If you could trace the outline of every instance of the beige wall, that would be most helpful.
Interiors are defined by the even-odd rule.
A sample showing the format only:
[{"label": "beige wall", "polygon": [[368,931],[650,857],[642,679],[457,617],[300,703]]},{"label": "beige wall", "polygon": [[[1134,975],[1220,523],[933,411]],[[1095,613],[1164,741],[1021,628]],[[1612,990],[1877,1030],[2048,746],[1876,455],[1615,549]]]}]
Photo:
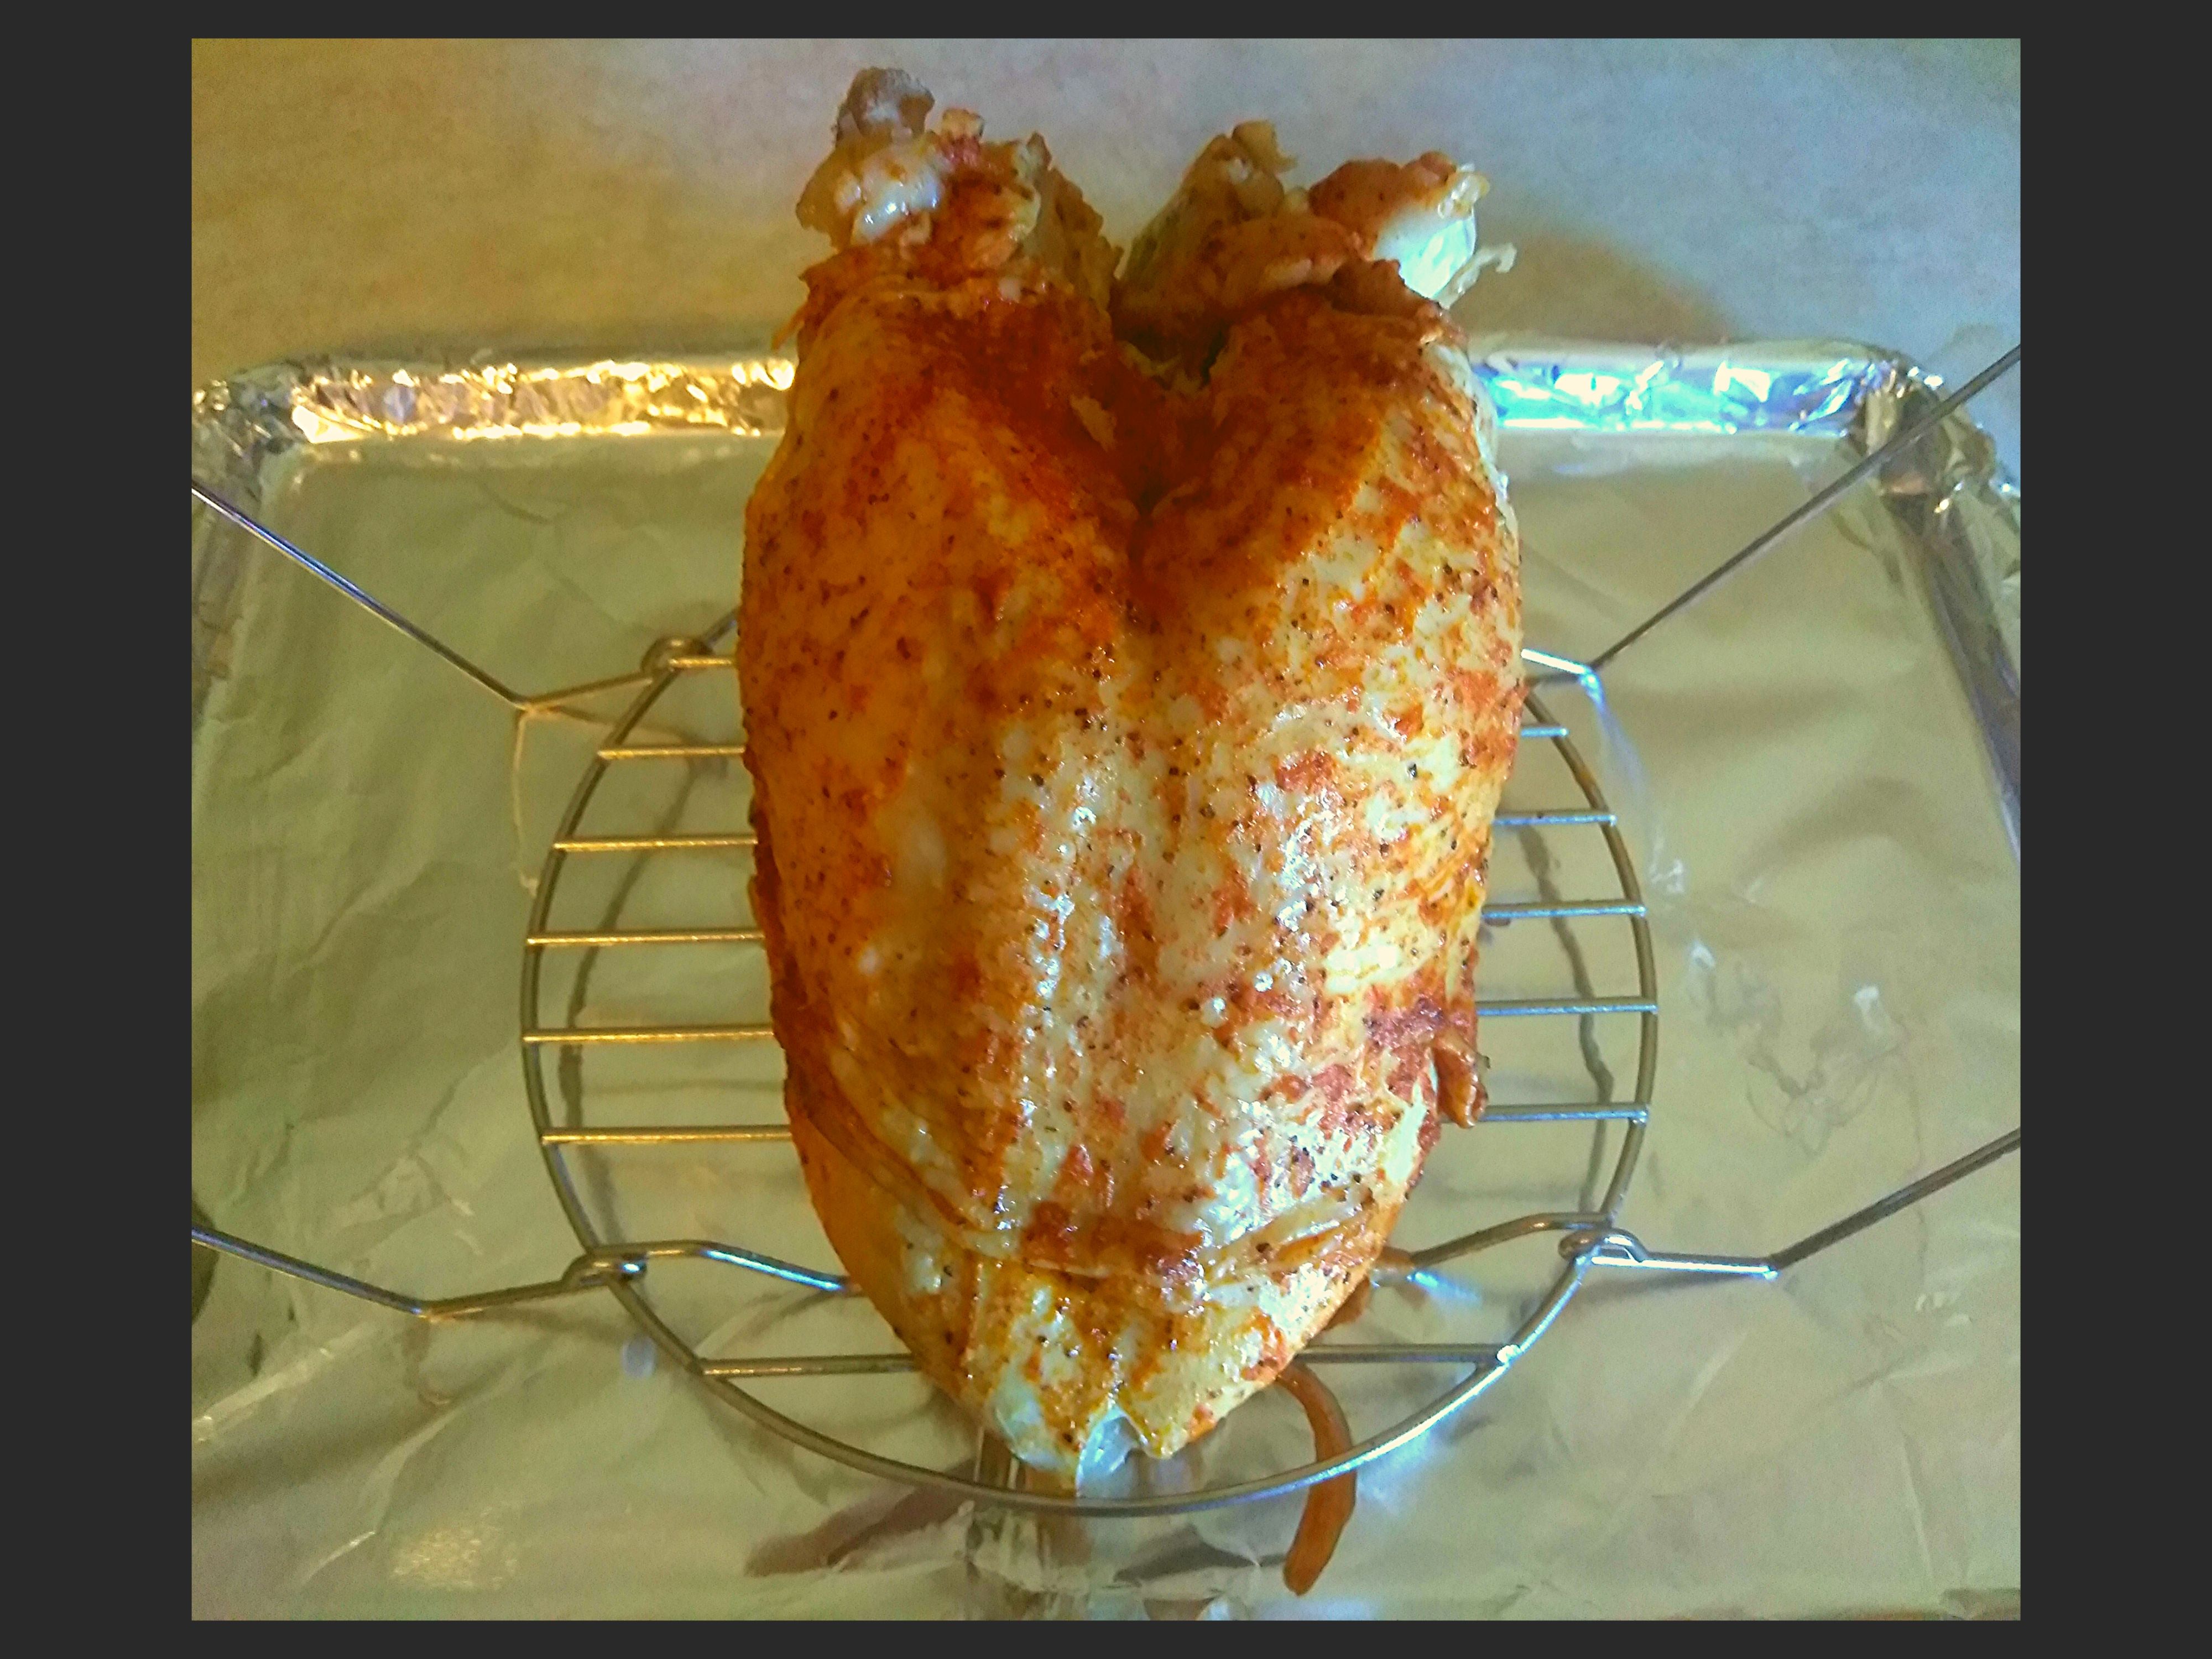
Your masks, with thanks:
[{"label": "beige wall", "polygon": [[[199,42],[193,55],[193,377],[305,352],[442,344],[673,345],[723,341],[781,319],[818,245],[789,214],[854,69],[896,62],[1004,132],[1039,130],[1122,238],[1158,203],[1202,139],[1233,120],[1265,114],[1314,172],[1348,155],[1445,148],[1494,179],[1487,232],[1520,244],[1522,264],[1479,287],[1462,313],[1471,326],[1675,340],[1818,334],[1864,337],[1962,374],[2010,344],[2019,333],[2020,52],[2017,44],[1624,43],[647,43]],[[2016,457],[2018,377],[1977,410]]]}]

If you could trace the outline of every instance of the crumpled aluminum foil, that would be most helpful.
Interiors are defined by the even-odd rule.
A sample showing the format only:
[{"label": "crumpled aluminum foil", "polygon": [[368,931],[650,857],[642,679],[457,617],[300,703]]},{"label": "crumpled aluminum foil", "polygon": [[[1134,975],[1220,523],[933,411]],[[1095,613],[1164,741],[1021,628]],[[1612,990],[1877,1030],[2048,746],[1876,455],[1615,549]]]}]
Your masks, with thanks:
[{"label": "crumpled aluminum foil", "polygon": [[[1048,1522],[884,1487],[784,1444],[715,1405],[601,1300],[432,1328],[226,1261],[195,1313],[193,1582],[200,1613],[1147,1615],[1963,1613],[2015,1606],[2019,1579],[2017,1177],[2003,1164],[1799,1268],[1778,1285],[1595,1284],[1497,1392],[1361,1478],[1359,1510],[1321,1585],[1300,1602],[1279,1582],[1296,1498],[1147,1523]],[[1845,501],[1623,655],[1596,700],[1555,687],[1554,706],[1596,754],[1642,866],[1661,958],[1663,1036],[1651,1142],[1624,1219],[1655,1248],[1769,1250],[2011,1125],[2018,1106],[2019,495],[1971,423],[1954,419]],[[194,1201],[226,1229],[380,1283],[434,1294],[546,1278],[574,1252],[538,1164],[516,1084],[512,991],[525,907],[551,820],[596,736],[589,720],[510,717],[441,665],[210,517],[194,529]],[[536,689],[623,672],[654,637],[701,629],[731,602],[742,502],[780,425],[787,360],[749,350],[694,361],[289,364],[235,378],[194,398],[194,475],[509,679]],[[1583,660],[1940,394],[1909,362],[1850,344],[1756,343],[1689,355],[1524,339],[1477,343],[1527,544],[1531,639]],[[612,1228],[728,1237],[830,1266],[787,1168],[610,1153],[586,1182]],[[1448,1141],[1420,1200],[1500,1215],[1571,1200],[1601,1161],[1588,1133],[1522,1127]],[[918,1382],[851,1377],[764,1398],[879,1443],[944,1455],[947,1426]],[[1378,1334],[1481,1336],[1545,1270],[1501,1255],[1370,1312]],[[1616,1034],[1565,1025],[1504,1069],[1525,1091],[1616,1089],[1632,1055]],[[1485,981],[1571,970],[1617,990],[1620,939],[1518,926],[1492,940]],[[721,1341],[884,1340],[731,1297],[714,1278],[667,1291]],[[775,1113],[768,1074],[578,1082],[611,1110],[629,1088],[718,1119]],[[1531,835],[1499,851],[1497,897],[1595,880],[1584,849]],[[758,990],[665,967],[592,990],[603,1005]],[[1384,1416],[1449,1378],[1377,1376],[1346,1384],[1347,1410]],[[671,811],[727,815],[741,779],[701,774]],[[1261,1421],[1253,1455],[1300,1455],[1295,1415]],[[1563,804],[1531,762],[1520,803]],[[699,890],[669,888],[637,902],[690,907]],[[716,710],[667,711],[673,732]]]}]

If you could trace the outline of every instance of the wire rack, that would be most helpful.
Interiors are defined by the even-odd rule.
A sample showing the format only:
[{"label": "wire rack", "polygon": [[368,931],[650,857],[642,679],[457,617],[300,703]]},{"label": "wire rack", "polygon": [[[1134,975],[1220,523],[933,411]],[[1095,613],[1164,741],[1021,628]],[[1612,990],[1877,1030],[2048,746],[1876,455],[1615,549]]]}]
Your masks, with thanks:
[{"label": "wire rack", "polygon": [[[635,740],[670,689],[691,676],[733,673],[734,614],[702,636],[661,639],[634,673],[534,695],[516,691],[194,479],[192,498],[345,594],[520,713],[566,706],[590,695],[635,691],[587,762],[547,848],[521,947],[519,1044],[526,1097],[545,1168],[580,1250],[558,1279],[470,1295],[425,1299],[366,1283],[194,1223],[193,1242],[424,1320],[453,1319],[593,1290],[609,1291],[656,1345],[715,1397],[770,1432],[858,1471],[1009,1508],[1099,1517],[1169,1515],[1275,1496],[1341,1477],[1405,1444],[1498,1384],[1554,1322],[1594,1271],[1620,1270],[1766,1279],[2020,1147],[2017,1128],[1788,1247],[1765,1256],[1737,1257],[1652,1250],[1618,1224],[1650,1123],[1661,1014],[1653,945],[1634,860],[1590,764],[1532,689],[1521,738],[1552,745],[1582,799],[1535,811],[1499,812],[1498,830],[1601,836],[1618,890],[1586,897],[1486,905],[1489,925],[1540,921],[1564,930],[1626,926],[1632,937],[1636,982],[1632,994],[1596,995],[1584,984],[1555,995],[1478,1001],[1480,1022],[1533,1019],[1635,1018],[1638,1047],[1631,1098],[1569,1104],[1492,1103],[1469,1133],[1496,1134],[1519,1124],[1570,1121],[1624,1127],[1601,1197],[1583,1208],[1534,1212],[1462,1233],[1418,1251],[1387,1250],[1376,1279],[1417,1275],[1516,1240],[1556,1234],[1560,1266],[1502,1344],[1319,1340],[1303,1352],[1302,1365],[1446,1365],[1455,1378],[1401,1421],[1308,1461],[1253,1478],[1138,1496],[1103,1497],[1043,1490],[987,1434],[970,1473],[949,1472],[888,1455],[775,1410],[745,1387],[759,1379],[911,1374],[904,1352],[817,1352],[738,1358],[701,1352],[654,1303],[649,1273],[653,1262],[695,1259],[833,1297],[858,1295],[847,1280],[734,1243],[695,1238],[634,1239],[605,1236],[579,1194],[574,1156],[585,1148],[756,1144],[787,1157],[791,1133],[785,1123],[632,1126],[585,1123],[574,1093],[567,1121],[556,1122],[544,1071],[548,1051],[572,1058],[595,1046],[772,1043],[768,1023],[707,1024],[653,1020],[618,1026],[583,1025],[547,1012],[548,953],[581,953],[586,970],[601,951],[701,948],[760,952],[763,934],[751,925],[555,929],[554,904],[574,860],[746,854],[754,837],[741,827],[678,832],[652,827],[580,830],[614,768],[736,762],[742,742]],[[2021,360],[2016,346],[1586,664],[1530,648],[1531,685],[1568,680],[1601,697],[1601,670],[1613,659],[1919,439]]]}]

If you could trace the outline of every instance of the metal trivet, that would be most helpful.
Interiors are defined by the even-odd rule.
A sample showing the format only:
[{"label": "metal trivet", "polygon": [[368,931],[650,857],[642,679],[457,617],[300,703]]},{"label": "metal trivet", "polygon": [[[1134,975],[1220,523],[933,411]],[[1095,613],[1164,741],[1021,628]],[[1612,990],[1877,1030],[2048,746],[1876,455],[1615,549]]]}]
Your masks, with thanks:
[{"label": "metal trivet", "polygon": [[[650,1263],[682,1257],[718,1262],[823,1293],[857,1295],[846,1280],[731,1243],[698,1239],[631,1240],[601,1237],[576,1191],[571,1148],[789,1142],[787,1125],[607,1127],[554,1122],[543,1066],[548,1048],[574,1057],[591,1045],[772,1042],[770,1025],[656,1024],[594,1028],[548,1022],[540,1002],[545,952],[692,945],[759,951],[763,936],[751,926],[555,931],[548,926],[555,896],[570,859],[626,854],[639,858],[750,849],[750,832],[578,834],[611,766],[738,759],[742,743],[634,743],[629,740],[668,689],[691,673],[733,672],[734,611],[702,637],[660,640],[635,673],[533,695],[516,691],[193,479],[192,498],[308,570],[522,714],[561,707],[591,694],[639,688],[585,769],[544,857],[523,945],[519,1036],[526,1095],[550,1181],[582,1249],[559,1279],[471,1295],[425,1299],[379,1287],[195,1224],[192,1242],[424,1320],[454,1318],[605,1288],[664,1352],[746,1418],[790,1441],[860,1471],[1001,1506],[1097,1517],[1164,1516],[1276,1496],[1341,1475],[1403,1445],[1496,1384],[1545,1333],[1596,1267],[1774,1279],[1784,1271],[2020,1147],[2018,1128],[1767,1256],[1735,1257],[1653,1251],[1617,1223],[1649,1127],[1659,1020],[1654,949],[1633,860],[1589,763],[1532,690],[1522,738],[1552,743],[1583,799],[1582,804],[1495,817],[1500,830],[1594,830],[1602,836],[1620,891],[1595,899],[1486,905],[1486,922],[1545,920],[1558,927],[1626,921],[1633,933],[1636,994],[1478,1000],[1480,1019],[1637,1015],[1640,1033],[1633,1098],[1569,1105],[1491,1103],[1476,1125],[1573,1121],[1626,1125],[1601,1201],[1588,1209],[1532,1212],[1414,1252],[1387,1251],[1376,1279],[1412,1274],[1516,1239],[1557,1232],[1562,1267],[1504,1345],[1316,1340],[1299,1356],[1305,1364],[1451,1364],[1465,1373],[1410,1416],[1334,1454],[1267,1475],[1182,1492],[1109,1498],[1036,1491],[988,1432],[972,1475],[946,1472],[875,1453],[776,1411],[741,1386],[760,1378],[911,1373],[904,1352],[729,1358],[703,1354],[674,1329],[647,1294]],[[1529,648],[1533,684],[1572,679],[1601,699],[1599,672],[1620,653],[1877,470],[2021,362],[2017,345],[1586,664]]]}]

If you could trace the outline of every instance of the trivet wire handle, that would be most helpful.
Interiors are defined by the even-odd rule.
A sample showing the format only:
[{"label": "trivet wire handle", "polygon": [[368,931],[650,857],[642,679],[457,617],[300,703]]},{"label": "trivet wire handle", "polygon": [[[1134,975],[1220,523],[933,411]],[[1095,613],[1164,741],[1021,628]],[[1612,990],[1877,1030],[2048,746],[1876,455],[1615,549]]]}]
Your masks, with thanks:
[{"label": "trivet wire handle", "polygon": [[[1901,1187],[1826,1227],[1765,1256],[1747,1257],[1692,1255],[1649,1250],[1634,1235],[1618,1230],[1607,1232],[1599,1242],[1594,1262],[1601,1266],[1774,1279],[1783,1271],[1901,1211],[2021,1147],[2022,1130],[2017,1127],[1961,1158]],[[1564,1254],[1588,1245],[1588,1234],[1562,1241]]]}]

